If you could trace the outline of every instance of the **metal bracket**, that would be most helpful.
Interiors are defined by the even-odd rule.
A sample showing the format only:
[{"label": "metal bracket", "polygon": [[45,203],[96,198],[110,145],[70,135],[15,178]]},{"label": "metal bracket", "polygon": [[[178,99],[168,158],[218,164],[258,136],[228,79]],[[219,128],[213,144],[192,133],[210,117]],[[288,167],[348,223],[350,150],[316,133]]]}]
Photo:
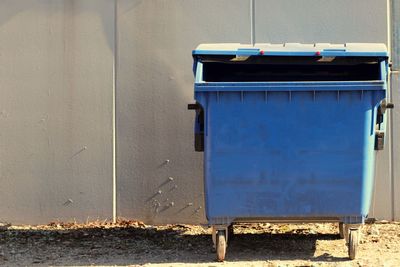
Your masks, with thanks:
[{"label": "metal bracket", "polygon": [[386,101],[386,99],[385,99],[381,101],[380,106],[380,111],[383,113],[387,112],[386,111],[386,109],[392,109],[394,108],[394,104]]},{"label": "metal bracket", "polygon": [[375,136],[375,150],[383,150],[384,148],[385,133],[381,131],[376,131]]},{"label": "metal bracket", "polygon": [[212,228],[212,235],[213,247],[216,248],[216,237],[217,231],[223,230],[224,232],[225,230],[225,236],[227,247],[228,245],[228,226],[226,225],[213,225]]}]

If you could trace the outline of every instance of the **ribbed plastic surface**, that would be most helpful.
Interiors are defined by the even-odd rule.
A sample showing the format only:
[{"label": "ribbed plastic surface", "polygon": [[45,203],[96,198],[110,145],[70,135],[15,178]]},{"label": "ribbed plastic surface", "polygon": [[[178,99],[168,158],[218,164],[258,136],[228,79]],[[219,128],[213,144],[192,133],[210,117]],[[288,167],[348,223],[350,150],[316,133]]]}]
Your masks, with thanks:
[{"label": "ribbed plastic surface", "polygon": [[[386,94],[386,59],[376,57],[380,67],[381,81],[271,82],[213,82],[201,81],[203,67],[198,68],[195,86],[195,98],[204,110],[204,169],[206,208],[206,213],[210,224],[228,224],[237,219],[244,220],[276,218],[284,220],[288,218],[334,218],[350,223],[361,223],[367,217],[373,187],[375,130],[376,126],[377,108]],[[339,47],[330,45],[283,45],[277,46],[265,44],[255,46],[261,49],[271,48],[292,53]],[[352,53],[362,52],[386,54],[385,46],[376,44],[354,45],[347,44],[344,48]],[[196,51],[211,51],[215,55],[224,54],[224,51],[238,49],[237,45],[220,44],[222,45],[200,45]]]}]

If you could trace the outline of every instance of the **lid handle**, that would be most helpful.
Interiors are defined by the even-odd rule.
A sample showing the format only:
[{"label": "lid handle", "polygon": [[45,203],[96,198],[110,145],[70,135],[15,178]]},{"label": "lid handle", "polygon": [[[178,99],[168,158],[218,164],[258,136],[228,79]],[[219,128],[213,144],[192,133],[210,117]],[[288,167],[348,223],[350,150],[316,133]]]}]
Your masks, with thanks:
[{"label": "lid handle", "polygon": [[245,56],[258,55],[260,53],[260,49],[258,48],[238,48],[236,54],[239,56]]}]

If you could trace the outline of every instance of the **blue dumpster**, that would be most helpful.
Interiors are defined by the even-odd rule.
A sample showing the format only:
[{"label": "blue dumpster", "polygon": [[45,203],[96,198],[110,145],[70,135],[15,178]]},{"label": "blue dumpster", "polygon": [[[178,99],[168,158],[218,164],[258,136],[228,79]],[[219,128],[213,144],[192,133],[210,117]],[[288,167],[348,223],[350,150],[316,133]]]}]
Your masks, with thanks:
[{"label": "blue dumpster", "polygon": [[358,230],[368,215],[374,183],[374,166],[375,150],[383,149],[385,133],[385,109],[394,106],[386,102],[388,55],[385,45],[381,44],[286,44],[282,45],[264,44],[249,45],[233,44],[202,44],[193,51],[195,80],[195,104],[190,104],[188,108],[196,110],[195,131],[195,151],[204,151],[204,174],[206,214],[209,223],[213,228],[213,238],[217,251],[218,260],[224,260],[230,224],[241,222],[298,222],[335,221],[340,223],[340,231],[349,243],[349,257],[354,259],[358,242]]}]

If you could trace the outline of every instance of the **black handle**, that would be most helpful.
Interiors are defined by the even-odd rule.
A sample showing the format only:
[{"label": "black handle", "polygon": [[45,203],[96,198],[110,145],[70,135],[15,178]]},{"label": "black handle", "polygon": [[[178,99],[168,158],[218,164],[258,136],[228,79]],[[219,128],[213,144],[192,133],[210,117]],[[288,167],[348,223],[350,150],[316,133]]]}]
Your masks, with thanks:
[{"label": "black handle", "polygon": [[190,103],[192,104],[188,104],[188,110],[199,110],[201,108],[199,104],[195,103]]},{"label": "black handle", "polygon": [[389,109],[393,109],[394,108],[394,104],[392,103],[386,103],[386,108]]},{"label": "black handle", "polygon": [[392,109],[394,108],[394,104],[389,102],[386,102],[385,98],[384,100],[382,100],[380,104],[379,111],[382,115],[383,114],[386,112],[386,109]]}]

